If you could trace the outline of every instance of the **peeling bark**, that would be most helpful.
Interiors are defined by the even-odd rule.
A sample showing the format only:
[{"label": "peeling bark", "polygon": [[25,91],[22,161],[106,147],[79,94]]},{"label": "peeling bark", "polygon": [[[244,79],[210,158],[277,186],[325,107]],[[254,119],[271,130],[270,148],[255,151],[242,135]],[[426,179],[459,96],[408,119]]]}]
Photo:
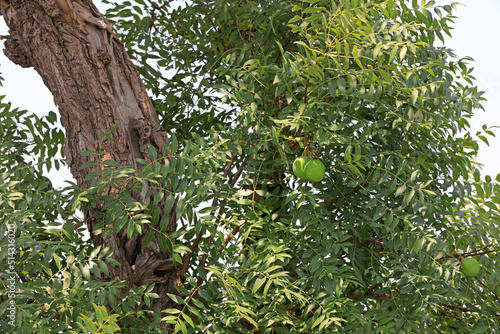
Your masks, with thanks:
[{"label": "peeling bark", "polygon": [[[112,31],[112,26],[89,0],[0,0],[1,12],[9,28],[9,35],[5,43],[5,54],[13,62],[23,67],[34,67],[56,99],[66,135],[66,161],[79,186],[85,188],[90,187],[90,181],[84,181],[89,169],[80,170],[81,166],[90,159],[98,159],[94,156],[81,156],[81,152],[88,150],[99,150],[98,130],[103,131],[115,124],[120,124],[112,134],[114,139],[107,142],[100,148],[104,159],[112,159],[123,165],[127,164],[134,165],[137,158],[149,160],[147,144],[155,146],[159,152],[163,152],[168,139],[138,74],[121,43]],[[148,283],[156,283],[155,292],[161,296],[152,307],[162,309],[175,306],[164,293],[176,293],[174,285],[181,285],[178,269],[174,266],[170,255],[161,252],[156,238],[144,249],[143,244],[143,235],[128,240],[125,232],[101,237],[92,234],[92,228],[97,222],[94,212],[88,212],[89,231],[95,245],[109,246],[114,252],[113,257],[123,265],[110,268],[110,279],[124,280],[128,287]],[[175,231],[175,208],[166,215],[170,215],[168,232]],[[150,199],[142,198],[146,205]]]}]

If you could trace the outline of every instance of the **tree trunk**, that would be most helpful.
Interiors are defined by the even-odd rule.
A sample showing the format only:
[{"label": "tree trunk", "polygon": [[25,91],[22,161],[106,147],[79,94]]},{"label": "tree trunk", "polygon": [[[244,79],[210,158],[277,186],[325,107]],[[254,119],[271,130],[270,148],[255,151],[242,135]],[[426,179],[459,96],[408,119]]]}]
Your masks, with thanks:
[{"label": "tree trunk", "polygon": [[[66,161],[79,186],[87,189],[92,181],[85,181],[85,176],[92,170],[79,168],[90,159],[98,159],[96,155],[82,156],[81,152],[88,150],[99,150],[98,130],[103,132],[116,123],[119,127],[112,133],[113,139],[101,146],[102,160],[115,160],[122,165],[129,164],[135,166],[135,159],[140,158],[149,160],[147,144],[155,146],[158,152],[163,152],[167,142],[168,136],[161,126],[158,117],[142,82],[124,47],[112,31],[112,26],[89,0],[0,0],[1,12],[10,30],[5,43],[5,53],[10,60],[23,67],[34,67],[56,99],[66,135]],[[110,279],[125,280],[127,288],[147,283],[156,283],[155,290],[161,297],[151,307],[162,309],[175,306],[165,293],[176,293],[174,286],[181,284],[178,270],[174,267],[170,254],[161,253],[156,237],[147,247],[143,247],[143,235],[128,240],[125,232],[103,236],[92,234],[92,228],[97,222],[93,212],[87,212],[87,220],[94,245],[109,246],[114,252],[113,256],[122,266],[110,267]],[[175,230],[175,207],[169,214],[168,234]],[[142,198],[143,203],[148,204],[150,199]]]}]

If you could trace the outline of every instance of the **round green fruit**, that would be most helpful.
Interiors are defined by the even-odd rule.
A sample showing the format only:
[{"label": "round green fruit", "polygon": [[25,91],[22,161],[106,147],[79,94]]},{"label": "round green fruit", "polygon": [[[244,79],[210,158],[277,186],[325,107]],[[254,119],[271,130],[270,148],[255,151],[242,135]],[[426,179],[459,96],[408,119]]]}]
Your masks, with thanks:
[{"label": "round green fruit", "polygon": [[497,285],[496,289],[495,287],[495,293],[498,295],[496,296],[500,296],[500,285]]},{"label": "round green fruit", "polygon": [[307,179],[313,182],[317,182],[321,181],[324,177],[325,173],[325,168],[324,164],[320,161],[318,160],[311,160],[306,164],[305,169],[305,175]]},{"label": "round green fruit", "polygon": [[466,258],[462,260],[462,271],[466,276],[470,277],[474,277],[478,275],[480,271],[480,266],[477,260],[473,258]]},{"label": "round green fruit", "polygon": [[293,171],[296,176],[302,179],[306,179],[305,171],[305,167],[308,162],[309,162],[309,158],[308,158],[304,156],[302,157],[296,158],[293,163]]}]

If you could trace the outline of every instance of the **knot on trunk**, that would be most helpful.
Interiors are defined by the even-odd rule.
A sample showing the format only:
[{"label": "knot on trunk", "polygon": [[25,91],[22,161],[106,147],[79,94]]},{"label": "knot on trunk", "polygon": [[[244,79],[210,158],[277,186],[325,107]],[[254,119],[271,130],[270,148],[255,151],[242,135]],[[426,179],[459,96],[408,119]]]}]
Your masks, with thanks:
[{"label": "knot on trunk", "polygon": [[133,125],[134,129],[138,132],[139,136],[140,144],[142,144],[147,143],[150,138],[151,134],[151,127],[145,120],[141,119],[138,119],[134,120]]},{"label": "knot on trunk", "polygon": [[52,18],[58,18],[61,13],[61,12],[57,3],[55,0],[42,0],[44,1],[40,1],[40,3],[44,9],[47,14],[48,15]]},{"label": "knot on trunk", "polygon": [[132,266],[134,273],[134,285],[139,286],[145,284],[160,283],[164,283],[168,280],[168,276],[175,272],[176,268],[175,262],[171,258],[167,259],[159,259],[152,257],[144,259],[140,257],[135,265]]},{"label": "knot on trunk", "polygon": [[33,66],[32,61],[27,52],[23,44],[19,41],[11,36],[8,36],[4,44],[5,48],[4,53],[11,61],[20,66],[24,68],[28,68]]},{"label": "knot on trunk", "polygon": [[111,57],[110,56],[106,51],[102,50],[97,53],[97,57],[104,65],[108,65],[111,61]]}]

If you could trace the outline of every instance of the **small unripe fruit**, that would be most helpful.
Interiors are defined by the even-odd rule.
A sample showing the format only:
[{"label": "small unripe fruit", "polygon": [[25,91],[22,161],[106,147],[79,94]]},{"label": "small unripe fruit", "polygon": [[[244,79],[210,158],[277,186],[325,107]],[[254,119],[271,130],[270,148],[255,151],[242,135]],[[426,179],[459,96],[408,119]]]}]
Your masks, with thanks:
[{"label": "small unripe fruit", "polygon": [[325,168],[324,164],[320,161],[318,160],[311,160],[306,164],[305,169],[305,175],[307,179],[313,182],[317,182],[321,181],[324,177],[325,173]]},{"label": "small unripe fruit", "polygon": [[474,258],[468,257],[470,258],[464,258],[462,261],[462,271],[466,276],[470,277],[474,277],[478,275],[480,271],[480,266],[477,260]]},{"label": "small unripe fruit", "polygon": [[495,292],[499,298],[500,296],[500,285],[496,285],[498,286],[495,288]]},{"label": "small unripe fruit", "polygon": [[293,171],[296,176],[302,179],[306,179],[305,170],[304,170],[306,165],[309,161],[309,158],[302,156],[304,157],[300,157],[294,160],[293,165]]}]

